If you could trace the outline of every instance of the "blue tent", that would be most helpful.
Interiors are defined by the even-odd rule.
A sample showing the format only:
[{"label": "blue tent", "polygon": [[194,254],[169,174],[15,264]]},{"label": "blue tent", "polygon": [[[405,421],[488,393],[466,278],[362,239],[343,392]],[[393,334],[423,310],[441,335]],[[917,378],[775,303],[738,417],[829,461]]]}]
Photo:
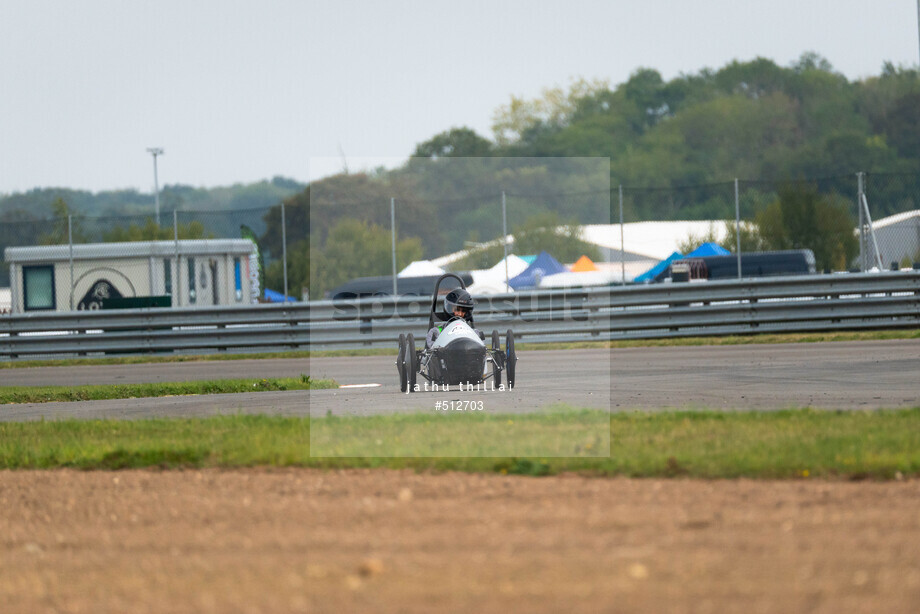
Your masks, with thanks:
[{"label": "blue tent", "polygon": [[701,245],[690,253],[685,256],[688,257],[702,257],[726,255],[730,255],[730,252],[716,243],[708,242]]},{"label": "blue tent", "polygon": [[545,251],[542,251],[527,268],[523,272],[509,280],[509,285],[516,290],[524,288],[532,288],[538,286],[541,279],[547,276],[568,271],[568,269]]},{"label": "blue tent", "polygon": [[667,271],[673,261],[684,258],[684,256],[676,251],[669,256],[657,264],[647,271],[636,277],[633,281],[637,283],[645,283],[654,282],[658,276]]},{"label": "blue tent", "polygon": [[640,283],[647,283],[661,280],[657,279],[667,272],[672,262],[684,258],[695,258],[724,255],[729,255],[730,252],[716,243],[708,242],[703,244],[685,256],[676,251],[650,269],[635,278],[633,282]]},{"label": "blue tent", "polygon": [[[268,302],[278,303],[285,302],[285,297],[283,293],[279,292],[266,288],[264,291],[264,297]],[[287,298],[287,302],[297,302],[298,299],[288,296]]]}]

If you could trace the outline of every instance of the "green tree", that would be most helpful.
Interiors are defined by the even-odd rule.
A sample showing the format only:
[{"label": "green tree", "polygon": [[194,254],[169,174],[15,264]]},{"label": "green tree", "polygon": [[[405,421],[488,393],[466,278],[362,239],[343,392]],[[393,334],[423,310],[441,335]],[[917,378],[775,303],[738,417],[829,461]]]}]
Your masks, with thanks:
[{"label": "green tree", "polygon": [[470,128],[462,127],[443,132],[420,144],[416,148],[414,156],[429,158],[456,157],[479,157],[491,155],[492,143],[479,135]]},{"label": "green tree", "polygon": [[573,81],[567,93],[563,88],[550,88],[544,89],[541,96],[532,100],[527,100],[513,96],[510,103],[497,109],[494,114],[492,127],[496,143],[500,146],[507,146],[523,139],[529,132],[531,135],[563,127],[575,111],[579,100],[609,88],[605,81],[589,81],[581,78]]},{"label": "green tree", "polygon": [[631,114],[633,127],[637,133],[641,133],[657,124],[660,120],[671,115],[672,111],[666,99],[666,85],[657,69],[641,68],[633,73],[623,86],[623,90],[626,98],[632,105]]},{"label": "green tree", "polygon": [[707,231],[701,235],[697,235],[693,233],[689,233],[686,239],[678,243],[677,251],[685,255],[693,251],[706,243],[719,243],[718,234],[714,226],[711,224]]},{"label": "green tree", "polygon": [[598,260],[600,255],[596,246],[581,239],[581,229],[577,223],[570,221],[561,221],[555,212],[548,212],[531,217],[514,230],[514,253],[521,255],[537,254],[542,251],[546,251],[561,262],[574,262],[584,254],[594,260]]},{"label": "green tree", "polygon": [[[313,183],[302,191],[284,200],[286,237],[289,245],[308,238],[315,245],[324,245],[331,228],[344,219],[353,219],[390,229],[390,199],[395,197],[397,230],[400,236],[422,237],[425,248],[431,250],[440,247],[439,228],[434,208],[417,195],[413,178],[397,172],[339,174]],[[260,246],[274,258],[280,258],[282,253],[281,203],[269,209],[263,217],[267,227],[259,242]]]},{"label": "green tree", "polygon": [[266,225],[266,230],[259,240],[260,249],[264,250],[274,258],[280,258],[282,254],[282,234],[286,236],[289,246],[306,239],[310,232],[310,186],[307,186],[304,190],[285,199],[284,204],[284,233],[282,233],[281,214],[281,204],[272,207],[264,214],[263,219]]},{"label": "green tree", "polygon": [[[450,264],[448,268],[453,272],[488,269],[492,267],[504,257],[504,247],[500,241],[497,241],[472,247],[465,256]],[[513,252],[513,246],[509,246],[509,253]]]},{"label": "green tree", "polygon": [[157,225],[153,218],[147,218],[143,226],[132,222],[127,228],[118,226],[103,232],[103,242],[130,242],[164,240],[173,240],[178,230],[178,239],[196,239],[213,238],[212,234],[206,233],[201,222],[193,221],[186,224],[179,224],[177,230],[170,226],[163,226]]},{"label": "green tree", "polygon": [[725,94],[738,94],[753,99],[757,99],[774,92],[783,92],[788,78],[788,71],[778,66],[771,60],[759,57],[751,61],[745,62],[732,61],[722,68],[713,76],[714,85]]},{"label": "green tree", "polygon": [[[310,289],[310,274],[311,262],[320,269],[325,268],[325,263],[319,250],[311,250],[309,240],[301,240],[288,245],[287,256],[288,294],[300,298],[304,289]],[[284,272],[282,259],[278,258],[267,266],[265,274],[265,286],[282,293],[284,286]],[[310,296],[317,299],[322,298],[322,294],[314,295],[311,291]]]},{"label": "green tree", "polygon": [[[72,210],[63,198],[57,197],[52,204],[53,218],[50,231],[39,235],[39,244],[44,245],[67,245],[71,239],[75,243],[88,243],[88,236],[84,231],[79,217],[74,216]],[[70,228],[68,228],[68,218],[70,218]]]},{"label": "green tree", "polygon": [[[388,275],[392,273],[391,250],[391,234],[389,230],[360,220],[346,219],[338,222],[331,230],[321,249],[306,239],[288,246],[288,291],[297,293],[300,288],[309,288],[310,296],[317,299],[323,297],[326,292],[352,279],[360,277]],[[421,240],[411,237],[398,241],[396,246],[397,268],[402,269],[411,262],[422,257]],[[268,266],[266,274],[267,287],[280,290],[283,286],[283,265],[279,259]]]},{"label": "green tree", "polygon": [[756,214],[756,224],[760,238],[767,249],[781,250],[786,249],[810,249],[814,252],[817,270],[845,270],[858,252],[858,242],[854,232],[855,222],[849,211],[850,206],[844,199],[821,194],[814,185],[802,183],[790,183],[779,189],[779,199]]},{"label": "green tree", "polygon": [[894,104],[884,126],[885,134],[890,144],[901,154],[906,157],[920,158],[920,92],[912,92],[900,97]]},{"label": "green tree", "polygon": [[[760,234],[756,224],[748,221],[741,221],[740,226],[741,248],[742,253],[768,251],[770,248]],[[720,243],[722,247],[737,254],[738,246],[737,240],[738,234],[735,220],[726,220],[725,223],[726,232],[725,237]]]},{"label": "green tree", "polygon": [[[154,199],[152,194],[142,194],[135,190],[121,190],[103,191],[95,193],[61,188],[38,188],[22,193],[0,194],[0,212],[12,209],[23,209],[38,215],[53,211],[53,202],[60,198],[67,203],[72,213],[90,216],[147,216],[153,211]],[[167,185],[162,188],[161,201],[161,212],[166,213],[180,209],[184,211],[214,211],[232,209],[261,209],[279,203],[282,199],[302,190],[305,186],[292,180],[276,177],[271,182],[265,181],[252,184],[238,184],[226,187],[198,188],[181,185]]]}]

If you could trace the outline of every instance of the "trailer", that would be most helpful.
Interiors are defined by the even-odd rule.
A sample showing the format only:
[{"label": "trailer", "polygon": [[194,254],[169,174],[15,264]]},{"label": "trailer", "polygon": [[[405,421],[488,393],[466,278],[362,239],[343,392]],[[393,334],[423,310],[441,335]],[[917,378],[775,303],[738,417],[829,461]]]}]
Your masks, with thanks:
[{"label": "trailer", "polygon": [[[815,254],[809,249],[763,252],[741,253],[741,276],[745,278],[816,274]],[[674,260],[660,277],[662,282],[668,273],[672,281],[679,282],[724,279],[733,279],[738,277],[738,259],[736,255],[717,255]]]},{"label": "trailer", "polygon": [[10,268],[11,312],[16,313],[47,310],[66,311],[140,307],[183,307],[250,304],[257,301],[260,291],[254,243],[247,239],[198,239],[190,240],[9,247],[3,253]]}]

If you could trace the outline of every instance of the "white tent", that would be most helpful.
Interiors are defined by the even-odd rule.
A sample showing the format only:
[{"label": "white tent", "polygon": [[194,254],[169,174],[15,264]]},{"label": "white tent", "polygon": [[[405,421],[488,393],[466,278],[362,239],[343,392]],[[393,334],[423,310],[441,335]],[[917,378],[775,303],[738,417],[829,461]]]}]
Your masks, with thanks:
[{"label": "white tent", "polygon": [[[582,227],[582,237],[585,241],[606,249],[618,252],[623,249],[627,255],[627,260],[638,259],[659,261],[666,258],[690,237],[705,237],[712,233],[718,241],[723,240],[727,233],[725,223],[719,220],[701,221],[637,222],[624,224],[622,231],[618,224],[588,225]],[[610,261],[619,261],[619,254],[610,256]],[[621,245],[621,231],[624,240]]]},{"label": "white tent", "polygon": [[[508,289],[505,284],[506,278],[505,259],[503,259],[489,269],[471,271],[473,282],[468,289],[473,295],[484,295],[502,293],[513,290]],[[513,254],[509,254],[507,258],[507,278],[510,279],[518,275],[526,269],[528,265],[526,261]]]},{"label": "white tent", "polygon": [[423,260],[419,261],[414,261],[397,274],[397,277],[415,277],[439,275],[443,274],[445,271],[433,263],[429,260]]},{"label": "white tent", "polygon": [[614,263],[595,263],[598,270],[582,272],[565,272],[544,277],[540,282],[538,288],[587,287],[622,283],[624,274],[627,282],[633,281],[635,277],[643,273],[656,264],[654,260],[641,260],[637,261],[629,261],[622,264],[618,262]]},{"label": "white tent", "polygon": [[[508,271],[508,280],[516,276],[523,272],[528,266],[527,261],[513,254],[509,254],[507,257]],[[490,274],[500,275],[504,280],[505,270],[505,263],[506,259],[502,259],[495,265],[488,270]]]}]

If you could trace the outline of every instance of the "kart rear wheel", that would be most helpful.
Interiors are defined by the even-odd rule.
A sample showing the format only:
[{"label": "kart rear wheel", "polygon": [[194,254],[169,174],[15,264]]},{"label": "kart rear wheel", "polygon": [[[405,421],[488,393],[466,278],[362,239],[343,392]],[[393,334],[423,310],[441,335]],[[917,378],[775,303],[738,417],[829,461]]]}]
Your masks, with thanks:
[{"label": "kart rear wheel", "polygon": [[509,389],[513,389],[515,384],[516,376],[516,363],[517,359],[514,344],[514,338],[513,331],[509,329],[506,334],[506,354],[505,367],[507,374],[508,385]]},{"label": "kart rear wheel", "polygon": [[500,346],[500,335],[497,330],[493,329],[491,337],[492,345],[492,349],[496,351],[500,351],[501,347]]},{"label": "kart rear wheel", "polygon": [[398,353],[396,363],[397,368],[400,380],[400,388],[401,392],[406,392],[407,387],[406,372],[406,338],[405,334],[400,334],[398,340]]},{"label": "kart rear wheel", "polygon": [[418,358],[416,353],[414,336],[411,333],[406,336],[406,349],[405,347],[406,357],[405,363],[406,375],[405,379],[408,388],[408,392],[414,392],[414,387],[416,386],[418,369]]},{"label": "kart rear wheel", "polygon": [[492,361],[492,378],[495,390],[498,390],[501,385],[502,379],[502,368],[494,358]]}]

